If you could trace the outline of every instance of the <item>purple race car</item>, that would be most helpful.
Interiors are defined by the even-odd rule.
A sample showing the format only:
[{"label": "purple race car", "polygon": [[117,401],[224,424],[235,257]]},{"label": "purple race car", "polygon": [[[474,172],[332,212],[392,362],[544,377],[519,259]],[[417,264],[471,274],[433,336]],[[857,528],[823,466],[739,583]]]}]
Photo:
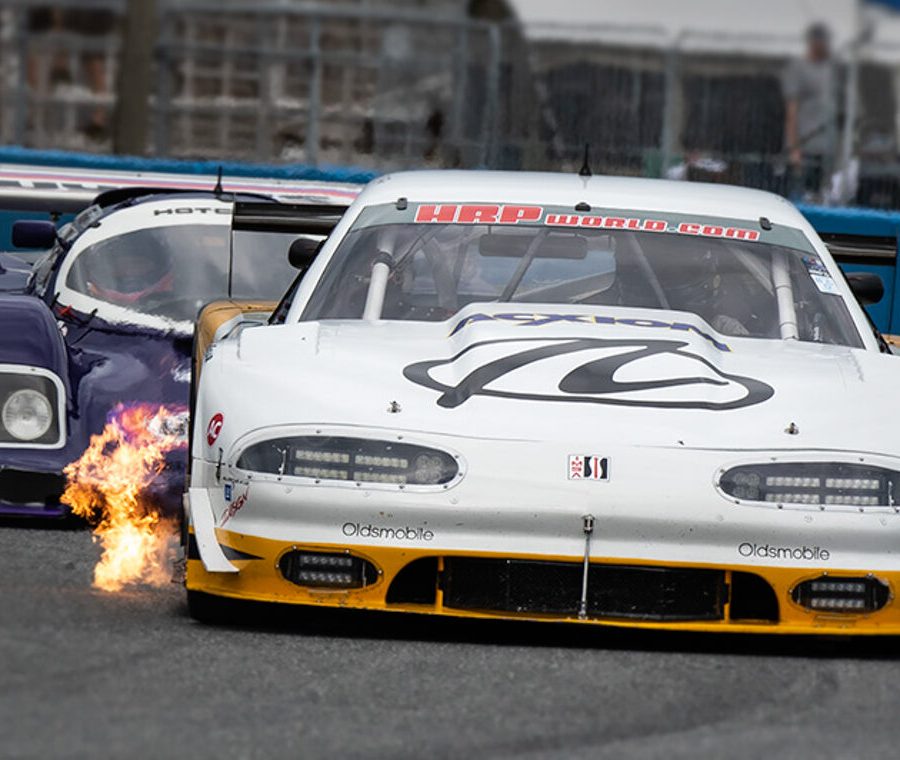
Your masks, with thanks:
[{"label": "purple race car", "polygon": [[[358,190],[357,186],[311,184],[293,190],[287,200],[258,194],[217,191],[121,189],[103,193],[71,222],[58,229],[50,222],[19,221],[13,229],[14,246],[50,249],[34,265],[25,281],[23,265],[6,253],[0,273],[0,515],[63,516],[68,510],[59,500],[65,486],[64,467],[80,457],[91,439],[123,404],[161,404],[186,424],[191,389],[193,328],[198,311],[209,302],[229,298],[277,301],[297,274],[286,256],[293,240],[327,235]],[[159,495],[163,510],[173,513],[179,508],[185,464],[184,448],[169,454],[165,493]]]}]

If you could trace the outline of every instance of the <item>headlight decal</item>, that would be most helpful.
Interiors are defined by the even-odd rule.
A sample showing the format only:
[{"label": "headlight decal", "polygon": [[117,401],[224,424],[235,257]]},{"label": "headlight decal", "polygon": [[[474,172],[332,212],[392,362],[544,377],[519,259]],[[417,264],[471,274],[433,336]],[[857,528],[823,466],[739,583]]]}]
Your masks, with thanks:
[{"label": "headlight decal", "polygon": [[827,509],[831,508],[858,509],[877,508],[898,510],[896,489],[900,482],[900,472],[887,468],[864,463],[809,461],[803,462],[774,462],[733,466],[721,472],[717,484],[722,493],[734,501],[756,503],[779,508],[788,506]]},{"label": "headlight decal", "polygon": [[0,447],[54,447],[64,444],[65,424],[63,413],[64,393],[61,382],[46,370],[9,365],[0,367]]},{"label": "headlight decal", "polygon": [[330,482],[377,484],[393,486],[447,487],[461,476],[458,457],[443,450],[408,442],[328,435],[300,435],[275,438],[252,444],[245,449],[238,459],[237,467],[246,471],[273,474],[284,477],[297,477]]},{"label": "headlight decal", "polygon": [[50,401],[45,394],[38,390],[29,388],[24,388],[11,392],[3,404],[1,417],[5,430],[16,439],[24,441],[31,441],[39,439],[48,432],[53,422],[54,416],[53,409]]}]

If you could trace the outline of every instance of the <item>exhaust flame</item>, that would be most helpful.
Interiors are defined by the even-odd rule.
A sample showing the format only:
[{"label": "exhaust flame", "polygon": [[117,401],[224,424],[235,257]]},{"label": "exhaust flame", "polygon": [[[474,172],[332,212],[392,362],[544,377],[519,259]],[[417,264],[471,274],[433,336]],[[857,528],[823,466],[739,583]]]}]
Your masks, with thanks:
[{"label": "exhaust flame", "polygon": [[128,405],[120,404],[111,411],[104,430],[91,438],[90,444],[81,458],[66,467],[67,486],[62,498],[75,514],[85,518],[93,525],[94,540],[101,544],[103,552],[94,572],[93,586],[108,591],[118,591],[125,585],[139,583],[158,586],[170,581],[175,527],[174,521],[162,518],[154,502],[151,487],[163,471],[167,452],[186,446],[187,412],[185,407],[141,403]]}]

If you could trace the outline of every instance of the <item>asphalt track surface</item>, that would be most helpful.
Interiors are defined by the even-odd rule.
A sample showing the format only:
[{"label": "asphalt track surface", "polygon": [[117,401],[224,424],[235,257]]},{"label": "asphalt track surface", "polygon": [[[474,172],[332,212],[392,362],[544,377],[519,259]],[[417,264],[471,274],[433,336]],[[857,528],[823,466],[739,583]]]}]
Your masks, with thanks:
[{"label": "asphalt track surface", "polygon": [[26,528],[0,524],[0,756],[7,758],[380,758],[384,757],[547,758],[895,758],[900,756],[900,640],[851,641],[639,634],[569,626],[445,621],[402,615],[255,610],[243,626],[210,629],[188,618],[180,586],[107,594],[90,588],[91,570],[98,553],[85,529]]}]

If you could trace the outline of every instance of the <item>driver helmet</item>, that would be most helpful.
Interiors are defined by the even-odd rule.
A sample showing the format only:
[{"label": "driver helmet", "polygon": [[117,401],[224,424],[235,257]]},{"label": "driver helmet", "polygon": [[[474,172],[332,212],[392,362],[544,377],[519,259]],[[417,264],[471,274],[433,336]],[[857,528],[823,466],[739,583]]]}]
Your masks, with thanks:
[{"label": "driver helmet", "polygon": [[712,251],[701,247],[696,247],[695,241],[691,241],[694,245],[679,251],[670,251],[670,255],[662,267],[656,266],[657,270],[662,269],[659,273],[663,290],[672,308],[701,314],[712,305],[719,288],[719,277],[717,273],[716,258]]},{"label": "driver helmet", "polygon": [[174,287],[174,273],[171,253],[165,247],[156,247],[152,251],[126,248],[104,256],[90,267],[87,283],[89,293],[96,297],[118,305],[134,305],[151,295],[172,291]]}]

